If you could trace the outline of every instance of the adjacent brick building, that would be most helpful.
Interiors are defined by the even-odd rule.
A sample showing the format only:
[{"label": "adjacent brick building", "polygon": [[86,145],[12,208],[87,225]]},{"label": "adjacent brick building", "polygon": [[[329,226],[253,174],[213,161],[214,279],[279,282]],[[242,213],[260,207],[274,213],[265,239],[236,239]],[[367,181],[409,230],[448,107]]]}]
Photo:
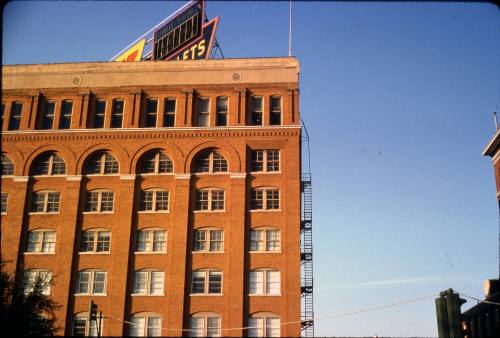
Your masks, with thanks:
[{"label": "adjacent brick building", "polygon": [[298,97],[299,64],[295,58],[259,58],[191,61],[108,62],[2,66],[2,175],[1,258],[8,272],[15,274],[17,283],[39,275],[51,278],[50,296],[63,307],[56,312],[61,335],[96,333],[86,318],[89,304],[92,299],[104,313],[103,335],[212,335],[231,336],[264,335],[300,336],[300,135]]}]

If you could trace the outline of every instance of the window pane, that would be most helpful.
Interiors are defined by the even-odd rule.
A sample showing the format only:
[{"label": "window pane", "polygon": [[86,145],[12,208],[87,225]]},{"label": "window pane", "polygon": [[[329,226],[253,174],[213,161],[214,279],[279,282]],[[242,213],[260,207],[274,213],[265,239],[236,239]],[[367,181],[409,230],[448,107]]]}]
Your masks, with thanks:
[{"label": "window pane", "polygon": [[108,232],[100,231],[99,233],[98,231],[97,247],[96,251],[99,252],[108,252],[110,248],[110,232]]},{"label": "window pane", "polygon": [[47,101],[43,103],[42,119],[40,129],[52,129],[53,125],[54,113],[55,103],[52,101],[47,102]]},{"label": "window pane", "polygon": [[130,328],[130,336],[135,337],[140,337],[144,336],[145,330],[145,323],[146,319],[147,318],[143,317],[134,316],[131,321]]},{"label": "window pane", "polygon": [[205,291],[205,282],[206,272],[204,271],[195,271],[194,273],[193,271],[192,284],[192,293],[195,294],[200,293],[204,293]]},{"label": "window pane", "polygon": [[114,100],[113,102],[112,109],[111,128],[121,128],[122,126],[123,115],[124,105],[124,101],[122,100]]},{"label": "window pane", "polygon": [[195,238],[194,247],[194,251],[203,251],[207,250],[207,240],[206,235],[207,231],[203,230],[196,230],[194,233],[194,240]]},{"label": "window pane", "polygon": [[251,337],[263,337],[263,319],[258,317],[256,318],[249,318],[248,325],[249,325],[248,336]]},{"label": "window pane", "polygon": [[161,336],[161,318],[159,317],[148,317],[148,323],[147,336],[150,337],[154,337]]},{"label": "window pane", "polygon": [[154,231],[154,236],[153,251],[157,252],[161,252],[166,251],[166,232],[164,231]]},{"label": "window pane", "polygon": [[106,153],[105,156],[105,161],[104,174],[115,174],[119,172],[119,168],[118,161],[110,154]]},{"label": "window pane", "polygon": [[207,317],[207,337],[219,337],[220,335],[220,318],[218,317]]},{"label": "window pane", "polygon": [[217,112],[216,125],[219,126],[226,126],[227,124],[228,102],[227,98],[217,98]]},{"label": "window pane", "polygon": [[106,105],[106,101],[104,100],[97,100],[95,104],[96,104],[93,125],[94,128],[103,128],[104,126],[104,122]]},{"label": "window pane", "polygon": [[155,173],[155,166],[157,153],[153,152],[144,155],[142,160],[141,163],[141,173]]},{"label": "window pane", "polygon": [[266,293],[268,294],[275,295],[279,295],[280,293],[280,272],[278,271],[266,271],[266,276],[267,288]]},{"label": "window pane", "polygon": [[42,156],[37,159],[34,167],[32,173],[34,175],[48,175],[49,173],[49,169],[51,157],[51,154],[47,154]]},{"label": "window pane", "polygon": [[78,278],[77,293],[89,293],[90,273],[91,272],[79,272]]},{"label": "window pane", "polygon": [[6,155],[2,154],[1,157],[1,174],[2,176],[9,175],[13,175],[14,173],[14,167],[13,163]]},{"label": "window pane", "polygon": [[164,127],[174,127],[175,123],[175,109],[176,103],[175,99],[166,99],[165,101],[164,116]]},{"label": "window pane", "polygon": [[148,99],[147,102],[146,112],[145,121],[145,127],[156,127],[157,113],[158,102],[157,99]]},{"label": "window pane", "polygon": [[42,233],[44,234],[43,235],[42,249],[41,251],[45,253],[51,253],[55,251],[56,236],[56,232],[52,231],[46,231]]},{"label": "window pane", "polygon": [[272,318],[268,317],[267,319],[266,317],[266,337],[280,337],[280,319],[278,318]]},{"label": "window pane", "polygon": [[208,195],[209,191],[203,191],[197,190],[196,193],[196,201],[195,210],[208,210]]},{"label": "window pane", "polygon": [[139,294],[145,294],[147,291],[147,277],[148,273],[145,271],[137,271],[139,272],[135,272],[134,291],[134,293]]},{"label": "window pane", "polygon": [[11,106],[11,111],[9,123],[8,130],[19,130],[20,126],[22,109],[22,103],[20,102],[13,102]]},{"label": "window pane", "polygon": [[43,232],[37,231],[33,231],[29,233],[28,247],[27,250],[29,252],[40,252],[41,248],[41,239],[43,235]]},{"label": "window pane", "polygon": [[251,230],[250,235],[250,251],[263,251],[264,249],[263,236],[263,231],[261,230]]},{"label": "window pane", "polygon": [[274,210],[279,209],[279,190],[277,189],[267,189],[266,192],[266,209],[270,210]]},{"label": "window pane", "polygon": [[163,293],[164,285],[164,273],[161,271],[152,271],[151,273],[150,288],[150,294],[161,294]]},{"label": "window pane", "polygon": [[251,124],[254,125],[262,125],[262,97],[252,97],[252,103]]},{"label": "window pane", "polygon": [[210,293],[214,293],[218,294],[222,293],[222,273],[220,272],[209,271],[209,288],[208,292]]},{"label": "window pane", "polygon": [[270,124],[272,125],[280,125],[281,123],[281,98],[279,97],[272,97],[271,99],[271,103]]},{"label": "window pane", "polygon": [[199,156],[196,161],[195,171],[196,173],[200,173],[209,172],[210,170],[210,153],[206,153]]},{"label": "window pane", "polygon": [[263,271],[250,271],[249,278],[249,294],[263,294]]},{"label": "window pane", "polygon": [[190,322],[190,336],[193,337],[204,337],[204,318],[202,317],[191,317]]},{"label": "window pane", "polygon": [[209,99],[201,99],[200,98],[199,103],[198,125],[198,126],[203,127],[205,127],[209,125]]},{"label": "window pane", "polygon": [[31,211],[34,212],[44,212],[45,200],[45,193],[33,193],[32,198],[32,204]]},{"label": "window pane", "polygon": [[158,211],[162,211],[168,210],[168,192],[166,191],[156,191],[156,210]]},{"label": "window pane", "polygon": [[267,230],[267,234],[266,249],[268,251],[279,251],[280,249],[280,234],[279,230]]},{"label": "window pane", "polygon": [[270,172],[275,172],[280,170],[280,156],[279,150],[267,150],[267,171]]},{"label": "window pane", "polygon": [[211,210],[224,210],[224,191],[219,190],[215,190],[213,191],[212,192],[212,203]]},{"label": "window pane", "polygon": [[227,162],[225,158],[220,154],[217,152],[213,152],[213,172],[227,172],[228,170]]},{"label": "window pane", "polygon": [[60,157],[56,155],[52,155],[52,163],[51,174],[54,175],[64,175],[66,172],[66,166],[64,160]]},{"label": "window pane", "polygon": [[150,235],[150,231],[139,231],[138,234],[138,240],[137,247],[137,251],[140,252],[150,251],[151,244],[147,242],[149,242]]},{"label": "window pane", "polygon": [[172,173],[173,171],[173,164],[170,158],[163,152],[159,152],[159,158],[158,173]]},{"label": "window pane", "polygon": [[86,336],[86,326],[87,320],[84,318],[80,317],[76,317],[74,320],[73,325],[73,336]]},{"label": "window pane", "polygon": [[87,192],[87,201],[85,209],[85,211],[91,212],[95,212],[98,211],[98,203],[99,193],[97,192]]},{"label": "window pane", "polygon": [[89,252],[94,251],[94,244],[95,232],[93,231],[85,231],[83,234],[82,238],[81,249],[82,252]]},{"label": "window pane", "polygon": [[253,189],[251,192],[251,209],[254,210],[258,210],[263,209],[263,191],[261,190]]},{"label": "window pane", "polygon": [[154,192],[152,191],[142,191],[141,194],[142,195],[141,199],[141,203],[140,210],[145,211],[152,211],[153,209],[153,198]]},{"label": "window pane", "polygon": [[210,233],[210,251],[222,251],[223,249],[223,231],[221,230],[211,230]]},{"label": "window pane", "polygon": [[107,273],[103,272],[94,271],[94,278],[93,293],[96,294],[100,294],[105,293],[105,286],[106,274]]},{"label": "window pane", "polygon": [[255,150],[251,152],[251,171],[255,172],[259,172],[263,171],[264,167],[264,156],[263,158],[264,151],[262,150]]},{"label": "window pane", "polygon": [[47,206],[47,212],[57,212],[59,211],[60,193],[58,192],[50,192],[48,193]]},{"label": "window pane", "polygon": [[4,192],[1,192],[1,209],[0,211],[3,213],[7,212],[7,211],[8,193]]},{"label": "window pane", "polygon": [[71,119],[73,106],[73,102],[71,101],[66,100],[62,102],[60,119],[59,128],[62,129],[69,129],[71,125]]},{"label": "window pane", "polygon": [[113,207],[114,193],[112,192],[101,192],[101,212],[113,211]]}]

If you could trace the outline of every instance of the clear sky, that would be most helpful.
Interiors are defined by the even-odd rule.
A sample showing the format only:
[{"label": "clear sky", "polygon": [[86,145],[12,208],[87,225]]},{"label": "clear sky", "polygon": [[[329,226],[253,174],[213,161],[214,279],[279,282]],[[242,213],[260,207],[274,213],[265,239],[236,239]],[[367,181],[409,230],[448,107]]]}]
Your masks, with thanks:
[{"label": "clear sky", "polygon": [[[490,4],[438,3],[406,3],[294,2],[293,7],[293,54],[301,63],[300,86],[300,111],[311,138],[314,211],[314,254],[316,334],[331,336],[389,335],[394,336],[437,336],[434,302],[432,298],[423,301],[350,316],[320,320],[324,317],[435,294],[449,287],[481,299],[483,279],[498,277],[498,209],[491,160],[482,156],[482,151],[494,133],[492,113],[500,108],[500,16],[498,8]],[[11,2],[3,10],[3,64],[16,64],[106,61],[185,2]],[[208,17],[221,16],[217,37],[227,58],[244,57],[286,56],[288,52],[288,2],[208,2]],[[474,304],[469,300],[464,309]]]}]

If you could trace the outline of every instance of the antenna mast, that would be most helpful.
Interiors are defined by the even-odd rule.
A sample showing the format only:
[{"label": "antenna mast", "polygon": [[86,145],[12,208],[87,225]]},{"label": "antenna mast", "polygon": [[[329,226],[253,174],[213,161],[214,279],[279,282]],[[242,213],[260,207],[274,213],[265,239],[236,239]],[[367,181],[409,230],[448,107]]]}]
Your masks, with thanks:
[{"label": "antenna mast", "polygon": [[293,1],[289,0],[289,40],[288,55],[289,57],[292,56],[292,2]]}]

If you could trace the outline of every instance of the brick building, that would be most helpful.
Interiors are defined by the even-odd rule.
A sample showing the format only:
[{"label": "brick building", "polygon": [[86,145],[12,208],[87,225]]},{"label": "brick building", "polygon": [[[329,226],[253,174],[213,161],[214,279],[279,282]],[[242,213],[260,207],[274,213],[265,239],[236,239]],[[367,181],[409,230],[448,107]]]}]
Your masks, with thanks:
[{"label": "brick building", "polygon": [[57,312],[59,335],[95,334],[95,326],[87,321],[88,305],[92,299],[104,313],[103,335],[145,335],[298,336],[300,332],[300,153],[301,131],[299,124],[298,93],[299,64],[295,58],[258,58],[192,61],[108,62],[2,66],[2,97],[1,258],[8,272],[16,275],[17,285],[38,275],[50,279],[49,295],[62,306]]}]

